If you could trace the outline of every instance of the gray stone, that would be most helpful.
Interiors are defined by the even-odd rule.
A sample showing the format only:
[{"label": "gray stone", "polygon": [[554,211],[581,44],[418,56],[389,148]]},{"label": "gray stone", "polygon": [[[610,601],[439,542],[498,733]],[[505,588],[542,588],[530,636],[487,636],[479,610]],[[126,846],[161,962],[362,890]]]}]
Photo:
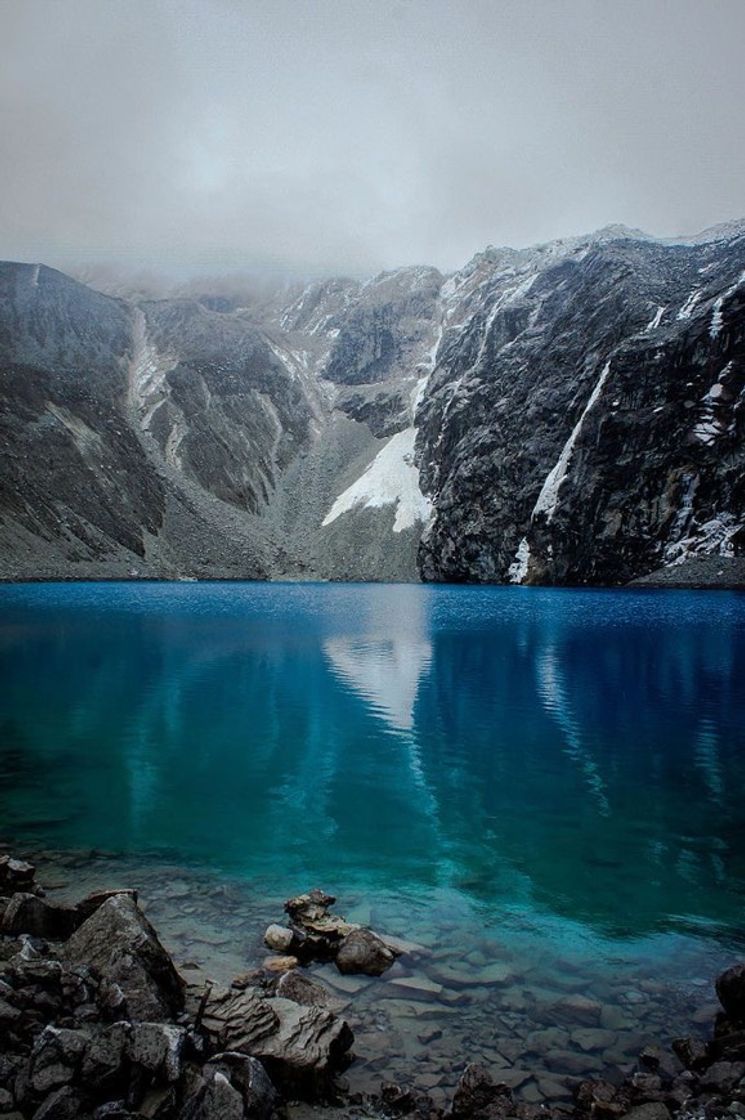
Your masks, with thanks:
[{"label": "gray stone", "polygon": [[48,1024],[43,1030],[36,1041],[29,1060],[29,1070],[28,1079],[30,1087],[38,1095],[47,1094],[52,1090],[69,1083],[73,1080],[81,1064],[88,1041],[88,1035],[80,1031],[62,1029]]},{"label": "gray stone", "polygon": [[738,1084],[745,1074],[745,1063],[720,1061],[713,1064],[700,1075],[700,1087],[705,1090],[721,1093],[729,1092]]},{"label": "gray stone", "polygon": [[257,1120],[269,1120],[279,1108],[279,1098],[269,1077],[262,1065],[257,1059],[239,1053],[228,1052],[214,1056],[203,1068],[200,1085],[189,1097],[179,1115],[179,1120]]},{"label": "gray stone", "polygon": [[27,890],[33,883],[36,869],[34,865],[28,862],[14,858],[7,854],[2,854],[0,858],[0,894],[11,894],[17,891]]},{"label": "gray stone", "polygon": [[174,1083],[180,1078],[182,1055],[186,1032],[182,1027],[161,1023],[139,1023],[132,1025],[127,1037],[126,1052],[131,1062],[170,1083]]},{"label": "gray stone", "polygon": [[81,919],[75,907],[52,904],[33,894],[18,892],[13,895],[5,909],[2,920],[2,933],[8,936],[16,936],[22,933],[47,940],[66,940],[81,923]]},{"label": "gray stone", "polygon": [[277,985],[277,995],[303,1005],[308,1006],[328,1007],[335,1002],[330,994],[322,985],[311,979],[300,970],[292,970],[281,975]]},{"label": "gray stone", "polygon": [[74,964],[87,964],[94,967],[106,981],[118,986],[124,996],[128,1018],[135,1020],[156,1022],[169,1019],[183,1008],[183,988],[172,961],[160,943],[154,930],[132,897],[125,894],[118,894],[107,899],[70,938],[65,947],[65,959]]},{"label": "gray stone", "polygon": [[79,1092],[70,1085],[65,1085],[48,1095],[39,1107],[33,1114],[32,1120],[79,1120],[82,1102]]},{"label": "gray stone", "polygon": [[481,1065],[473,1063],[467,1066],[457,1085],[452,1102],[452,1115],[455,1120],[471,1120],[488,1114],[488,1110],[497,1102],[503,1102],[508,1105],[511,1101],[511,1091],[506,1085],[496,1083],[487,1069]]},{"label": "gray stone", "polygon": [[288,954],[293,946],[295,940],[295,936],[292,930],[277,924],[270,924],[264,935],[264,940],[267,947],[280,954]]},{"label": "gray stone", "polygon": [[661,1102],[652,1102],[642,1104],[633,1108],[623,1115],[623,1120],[670,1120],[670,1113],[668,1108]]},{"label": "gray stone", "polygon": [[362,973],[366,975],[379,976],[395,962],[395,954],[377,935],[366,929],[351,930],[341,943],[336,956],[336,966],[344,974]]},{"label": "gray stone", "polygon": [[123,1065],[131,1027],[129,1023],[119,1022],[98,1031],[90,1040],[82,1064],[81,1077],[84,1084],[91,1089],[111,1089],[125,1080]]},{"label": "gray stone", "polygon": [[265,1065],[275,1083],[289,1091],[311,1096],[325,1087],[333,1074],[340,1066],[353,1041],[353,1035],[347,1023],[324,1008],[301,1005],[283,997],[265,998],[254,989],[239,991],[215,988],[210,991],[199,1023],[213,1050],[232,1050],[259,1058]]}]

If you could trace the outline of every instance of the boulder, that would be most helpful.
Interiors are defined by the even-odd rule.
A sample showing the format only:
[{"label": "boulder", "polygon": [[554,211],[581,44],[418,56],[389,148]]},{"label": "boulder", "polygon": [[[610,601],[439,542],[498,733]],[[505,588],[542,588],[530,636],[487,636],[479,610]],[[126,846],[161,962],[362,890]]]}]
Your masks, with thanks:
[{"label": "boulder", "polygon": [[92,1036],[85,1053],[81,1069],[81,1080],[90,1090],[112,1092],[118,1090],[125,1091],[127,1082],[127,1072],[125,1066],[126,1054],[131,1026],[125,1022],[117,1022],[101,1030]]},{"label": "boulder", "polygon": [[264,935],[264,941],[268,948],[279,954],[289,954],[296,939],[296,935],[289,928],[283,927],[277,924],[270,924]]},{"label": "boulder", "polygon": [[102,904],[110,898],[118,896],[128,896],[136,903],[138,899],[138,893],[135,889],[119,889],[103,890],[91,893],[75,904],[75,909],[79,916],[79,925],[94,914]]},{"label": "boulder", "polygon": [[327,1007],[334,1003],[330,994],[322,985],[311,979],[301,971],[294,970],[281,975],[277,984],[277,995],[294,1002],[306,1006]]},{"label": "boulder", "polygon": [[266,1001],[278,1019],[278,1029],[271,1035],[265,1037],[255,1053],[262,1061],[275,1082],[287,1091],[309,1096],[324,1091],[333,1075],[347,1064],[347,1054],[352,1045],[354,1038],[351,1028],[345,1020],[320,1007],[307,1007],[281,997],[276,997]]},{"label": "boulder", "polygon": [[10,899],[5,909],[0,928],[5,936],[17,936],[22,933],[53,941],[67,940],[83,921],[75,907],[52,904],[33,894],[17,891]]},{"label": "boulder", "polygon": [[183,1008],[183,988],[172,961],[158,939],[154,930],[131,895],[117,894],[103,902],[69,939],[64,950],[65,959],[72,964],[87,964],[95,968],[103,979],[119,988],[124,998],[127,1017],[135,1021],[156,1022],[170,1019]]},{"label": "boulder", "polygon": [[82,1112],[82,1099],[80,1093],[70,1085],[66,1085],[49,1094],[33,1114],[32,1120],[79,1120]]},{"label": "boulder", "polygon": [[128,1033],[125,1050],[130,1061],[155,1077],[170,1084],[175,1083],[180,1077],[182,1065],[182,1053],[186,1036],[185,1028],[159,1022],[133,1024]]},{"label": "boulder", "polygon": [[737,1086],[745,1074],[745,1063],[739,1062],[717,1061],[701,1074],[699,1085],[703,1090],[720,1094],[728,1093]]},{"label": "boulder", "polygon": [[397,955],[372,931],[360,928],[351,930],[340,944],[336,957],[336,966],[342,974],[359,973],[375,976],[382,975],[395,961]]},{"label": "boulder", "polygon": [[512,1093],[506,1085],[495,1082],[487,1069],[481,1065],[472,1063],[467,1066],[458,1083],[453,1098],[451,1114],[455,1120],[476,1120],[476,1118],[512,1114]]},{"label": "boulder", "polygon": [[305,1006],[283,997],[265,998],[255,988],[241,991],[212,988],[207,997],[198,1024],[213,1051],[229,1050],[259,1058],[276,1084],[290,1092],[311,1097],[325,1089],[333,1075],[343,1064],[353,1041],[353,1035],[347,1023],[319,1006]]},{"label": "boulder", "polygon": [[213,1052],[229,1050],[253,1054],[263,1039],[278,1029],[278,1018],[266,999],[254,988],[242,990],[220,988],[214,985],[208,992],[196,1024],[205,1035]]},{"label": "boulder", "polygon": [[249,1056],[233,1052],[227,1052],[215,1056],[202,1069],[202,1085],[189,1097],[179,1115],[180,1120],[269,1120],[279,1111],[280,1103],[278,1095],[266,1071],[258,1060]]},{"label": "boulder", "polygon": [[740,963],[731,967],[721,974],[716,981],[716,989],[717,995],[727,1015],[734,1020],[745,1020],[745,964]]},{"label": "boulder", "polygon": [[314,889],[288,900],[285,904],[285,911],[289,914],[293,927],[293,931],[301,942],[303,954],[307,958],[317,957],[328,958],[334,955],[339,944],[356,926],[347,922],[343,917],[330,913],[328,907],[335,903],[335,898],[318,889]]},{"label": "boulder", "polygon": [[651,1102],[638,1105],[624,1114],[623,1120],[671,1120],[669,1109],[663,1102]]},{"label": "boulder", "polygon": [[33,884],[36,867],[30,863],[21,860],[15,859],[8,855],[0,855],[0,894],[10,895],[18,891],[28,891]]},{"label": "boulder", "polygon": [[380,1096],[386,1112],[401,1115],[406,1115],[414,1111],[417,1106],[417,1098],[411,1089],[390,1081],[383,1081],[380,1087]]},{"label": "boulder", "polygon": [[710,1061],[710,1046],[701,1039],[691,1037],[674,1039],[671,1047],[686,1069],[693,1070],[699,1070],[705,1067]]},{"label": "boulder", "polygon": [[47,1025],[36,1040],[29,1060],[28,1073],[28,1084],[33,1093],[39,1096],[43,1096],[56,1089],[73,1081],[81,1065],[89,1036],[81,1031],[59,1028]]}]

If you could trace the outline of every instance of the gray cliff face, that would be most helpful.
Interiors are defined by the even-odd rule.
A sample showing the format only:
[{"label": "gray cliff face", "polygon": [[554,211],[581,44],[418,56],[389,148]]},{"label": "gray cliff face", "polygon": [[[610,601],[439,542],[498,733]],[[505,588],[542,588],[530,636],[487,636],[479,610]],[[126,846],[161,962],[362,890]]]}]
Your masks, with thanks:
[{"label": "gray cliff face", "polygon": [[743,396],[745,325],[745,237],[689,247],[626,239],[577,247],[538,270],[515,263],[496,275],[481,312],[444,336],[437,366],[418,416],[423,483],[433,497],[436,513],[422,540],[419,559],[425,579],[553,583],[620,583],[699,553],[738,554],[743,546]]},{"label": "gray cliff face", "polygon": [[745,566],[743,428],[745,392],[745,225],[732,224],[682,243],[663,243],[622,227],[526,250],[488,249],[448,278],[429,268],[404,268],[363,283],[341,278],[249,297],[222,293],[190,299],[148,300],[107,296],[41,265],[0,264],[0,378],[3,390],[0,484],[0,573],[4,578],[138,576],[377,578],[560,584],[623,583],[663,570],[663,582],[684,582],[691,565],[708,583]]}]

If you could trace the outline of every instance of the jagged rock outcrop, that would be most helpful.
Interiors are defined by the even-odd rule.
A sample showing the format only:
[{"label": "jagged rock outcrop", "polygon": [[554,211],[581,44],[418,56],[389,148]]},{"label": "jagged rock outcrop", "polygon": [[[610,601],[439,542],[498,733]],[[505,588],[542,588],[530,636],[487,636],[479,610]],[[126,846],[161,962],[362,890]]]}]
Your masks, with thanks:
[{"label": "jagged rock outcrop", "polygon": [[122,994],[122,1011],[134,1020],[157,1021],[169,1019],[183,1007],[182,985],[170,958],[158,939],[157,934],[130,894],[118,894],[110,897],[80,927],[65,943],[65,959],[72,965],[84,964],[94,968],[101,977]]},{"label": "jagged rock outcrop", "polygon": [[745,224],[733,223],[685,241],[663,242],[619,226],[525,250],[488,249],[448,278],[431,268],[402,268],[363,282],[335,278],[295,289],[156,300],[105,295],[42,265],[0,264],[0,545],[0,576],[306,576],[568,584],[621,584],[662,570],[664,581],[741,582],[745,570],[743,438],[745,375]]}]

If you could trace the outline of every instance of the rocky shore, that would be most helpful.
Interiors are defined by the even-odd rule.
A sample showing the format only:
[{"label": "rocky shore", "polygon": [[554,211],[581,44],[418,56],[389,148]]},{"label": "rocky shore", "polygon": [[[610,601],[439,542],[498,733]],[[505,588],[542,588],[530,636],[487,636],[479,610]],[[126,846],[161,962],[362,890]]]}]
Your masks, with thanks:
[{"label": "rocky shore", "polygon": [[[388,1081],[374,1094],[351,1093],[344,1072],[356,1058],[354,1035],[339,997],[313,974],[317,963],[336,969],[340,978],[364,977],[371,984],[420,947],[344,919],[332,910],[335,898],[315,889],[286,902],[284,922],[271,922],[264,935],[267,954],[261,966],[223,985],[207,978],[197,966],[184,961],[178,969],[130,889],[99,891],[75,902],[50,902],[37,880],[34,864],[0,854],[0,1116],[4,1120],[237,1120],[325,1113],[330,1117],[397,1116],[553,1120],[596,1117],[600,1120],[713,1120],[717,1117],[745,1117],[745,964],[736,964],[720,976],[715,986],[721,1007],[708,1038],[678,1038],[671,1048],[645,1046],[633,1068],[603,1074],[603,1078],[557,1077],[556,1099],[538,1102],[516,1097],[503,1070],[470,1063],[465,1053],[455,1091],[445,1104],[418,1089]],[[584,1027],[587,1045],[603,1028]],[[574,997],[580,1015],[582,997]]]}]

